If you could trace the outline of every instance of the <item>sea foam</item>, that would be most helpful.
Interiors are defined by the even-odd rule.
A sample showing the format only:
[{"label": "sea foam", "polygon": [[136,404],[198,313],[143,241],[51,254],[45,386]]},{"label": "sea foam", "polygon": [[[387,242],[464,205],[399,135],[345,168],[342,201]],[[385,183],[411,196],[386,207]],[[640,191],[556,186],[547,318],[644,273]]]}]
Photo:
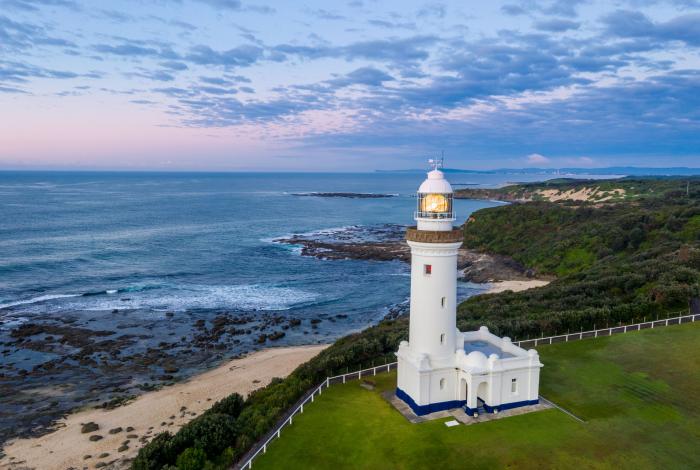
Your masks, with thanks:
[{"label": "sea foam", "polygon": [[81,294],[52,294],[50,295],[44,295],[28,299],[15,301],[6,303],[0,304],[0,309],[4,309],[23,305],[27,305],[45,302],[47,301],[66,298],[77,297]]},{"label": "sea foam", "polygon": [[285,310],[315,301],[319,298],[317,294],[293,288],[259,285],[216,286],[192,285],[182,285],[164,286],[158,289],[135,290],[119,289],[123,296],[108,295],[84,297],[65,303],[61,308],[72,310],[89,310],[102,311],[118,309],[174,310],[179,311],[190,309],[227,309],[250,310]]}]

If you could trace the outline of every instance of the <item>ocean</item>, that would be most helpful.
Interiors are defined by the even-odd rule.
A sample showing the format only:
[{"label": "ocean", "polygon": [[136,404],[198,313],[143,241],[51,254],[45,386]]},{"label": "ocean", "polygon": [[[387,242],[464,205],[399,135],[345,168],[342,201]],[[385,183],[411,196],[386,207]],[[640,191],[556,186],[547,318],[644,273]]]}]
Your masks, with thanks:
[{"label": "ocean", "polygon": [[[274,241],[292,235],[352,241],[379,238],[387,227],[411,224],[415,202],[414,193],[425,175],[414,173],[327,174],[319,173],[216,173],[0,172],[0,395],[11,397],[0,412],[0,442],[11,435],[33,433],[67,410],[186,377],[225,358],[274,344],[259,337],[261,332],[279,325],[286,334],[273,345],[327,342],[380,321],[390,309],[405,302],[409,294],[409,267],[400,261],[324,260],[300,255],[300,248]],[[486,186],[501,184],[514,175],[454,175],[453,183]],[[456,210],[460,223],[473,211],[500,203],[488,201],[456,200]],[[348,192],[393,195],[385,198],[309,197],[314,192]],[[464,298],[484,290],[484,286],[460,282],[459,297]],[[518,179],[537,179],[537,175],[517,175]],[[218,322],[228,330],[212,328]]]}]

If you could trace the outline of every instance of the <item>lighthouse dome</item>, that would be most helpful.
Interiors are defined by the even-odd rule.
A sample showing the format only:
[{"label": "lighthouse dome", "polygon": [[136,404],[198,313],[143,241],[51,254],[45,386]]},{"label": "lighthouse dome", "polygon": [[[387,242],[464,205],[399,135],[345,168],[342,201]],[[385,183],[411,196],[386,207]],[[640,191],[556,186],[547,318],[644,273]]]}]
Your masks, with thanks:
[{"label": "lighthouse dome", "polygon": [[446,179],[443,172],[439,170],[435,169],[427,173],[427,178],[421,185],[418,190],[418,193],[426,194],[430,193],[437,194],[449,194],[454,193],[450,184]]}]

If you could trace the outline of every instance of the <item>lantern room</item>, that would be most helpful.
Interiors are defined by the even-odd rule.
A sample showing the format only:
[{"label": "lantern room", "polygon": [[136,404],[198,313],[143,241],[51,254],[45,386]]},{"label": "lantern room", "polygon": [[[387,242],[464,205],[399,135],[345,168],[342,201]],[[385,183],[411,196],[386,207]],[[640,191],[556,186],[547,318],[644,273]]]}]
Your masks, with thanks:
[{"label": "lantern room", "polygon": [[[455,220],[455,215],[453,209],[453,191],[451,185],[445,178],[443,172],[436,168],[427,173],[427,178],[421,185],[418,190],[417,197],[417,206],[415,217],[419,224],[419,229],[421,229],[421,222],[447,222],[446,227],[451,228],[451,222]],[[431,228],[440,230],[436,226]],[[426,226],[425,229],[432,229]]]}]

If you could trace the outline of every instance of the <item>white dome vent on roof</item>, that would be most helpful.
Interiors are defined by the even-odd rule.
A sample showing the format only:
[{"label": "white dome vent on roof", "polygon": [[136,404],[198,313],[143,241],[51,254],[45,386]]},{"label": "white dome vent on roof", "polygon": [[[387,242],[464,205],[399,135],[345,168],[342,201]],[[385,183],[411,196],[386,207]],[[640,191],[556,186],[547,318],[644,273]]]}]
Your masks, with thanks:
[{"label": "white dome vent on roof", "polygon": [[454,192],[449,182],[446,180],[442,171],[436,169],[429,172],[426,180],[419,186],[418,193],[426,194],[430,193],[445,194],[450,194]]},{"label": "white dome vent on roof", "polygon": [[482,352],[478,351],[472,351],[467,355],[465,360],[467,365],[472,367],[476,367],[486,369],[488,365],[488,360],[486,356]]}]

